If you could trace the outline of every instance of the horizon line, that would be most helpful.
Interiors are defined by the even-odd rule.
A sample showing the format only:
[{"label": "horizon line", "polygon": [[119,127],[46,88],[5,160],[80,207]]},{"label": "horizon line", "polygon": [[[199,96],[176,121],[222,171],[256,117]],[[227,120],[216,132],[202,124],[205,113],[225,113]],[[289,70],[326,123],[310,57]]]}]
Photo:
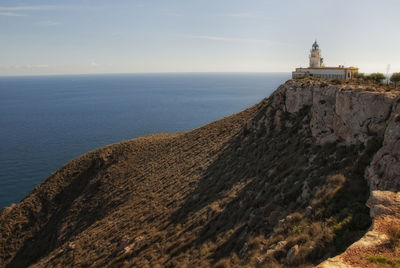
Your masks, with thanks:
[{"label": "horizon line", "polygon": [[292,71],[282,72],[284,71],[268,72],[269,71],[263,72],[241,71],[205,71],[203,72],[121,72],[111,73],[113,72],[107,73],[71,73],[61,74],[63,73],[57,74],[24,74],[8,75],[4,75],[0,74],[0,78],[15,77],[29,77],[52,76],[87,76],[94,75],[92,76],[101,75],[127,75],[131,74],[140,75],[165,74],[247,74],[245,73],[252,74],[264,74],[271,73],[290,74],[291,72]]}]

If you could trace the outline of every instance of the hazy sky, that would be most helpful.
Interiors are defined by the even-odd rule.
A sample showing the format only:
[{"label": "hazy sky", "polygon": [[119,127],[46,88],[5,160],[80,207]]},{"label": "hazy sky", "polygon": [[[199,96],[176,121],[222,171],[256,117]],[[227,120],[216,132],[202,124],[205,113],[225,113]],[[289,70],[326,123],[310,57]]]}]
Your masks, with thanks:
[{"label": "hazy sky", "polygon": [[227,0],[70,0],[66,1],[18,0],[0,0],[0,75],[96,73],[173,72],[288,72],[299,66],[308,67],[308,54],[314,39],[318,40],[327,66],[336,66],[340,64],[358,66],[361,72],[386,72],[387,65],[391,63],[391,71],[400,71],[400,0]]}]

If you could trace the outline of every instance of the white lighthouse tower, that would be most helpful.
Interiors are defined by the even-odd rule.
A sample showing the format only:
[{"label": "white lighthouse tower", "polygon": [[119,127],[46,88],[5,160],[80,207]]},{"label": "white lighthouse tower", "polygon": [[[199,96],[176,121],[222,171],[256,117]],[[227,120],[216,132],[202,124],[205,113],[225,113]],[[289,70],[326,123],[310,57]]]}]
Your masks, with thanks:
[{"label": "white lighthouse tower", "polygon": [[301,67],[296,69],[292,74],[292,78],[297,79],[297,78],[312,77],[330,79],[337,79],[348,80],[352,79],[357,72],[358,72],[358,68],[354,67],[347,67],[340,65],[337,67],[325,67],[323,63],[323,59],[321,57],[321,52],[318,44],[316,40],[312,46],[309,57],[309,68],[303,68]]},{"label": "white lighthouse tower", "polygon": [[310,62],[309,67],[312,68],[324,67],[323,66],[323,58],[321,58],[319,46],[317,42],[318,41],[315,41],[312,46],[312,48],[310,52],[310,58],[309,56]]}]

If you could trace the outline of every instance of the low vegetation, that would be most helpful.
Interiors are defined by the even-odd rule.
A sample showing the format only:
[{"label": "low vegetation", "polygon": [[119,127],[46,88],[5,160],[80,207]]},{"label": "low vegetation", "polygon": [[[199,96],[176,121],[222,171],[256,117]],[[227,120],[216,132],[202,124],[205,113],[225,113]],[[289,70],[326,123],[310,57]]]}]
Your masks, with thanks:
[{"label": "low vegetation", "polygon": [[388,233],[390,244],[393,248],[400,248],[400,226],[391,226],[388,231]]},{"label": "low vegetation", "polygon": [[398,73],[393,73],[391,76],[390,80],[397,88],[398,83],[400,83],[400,72],[396,72]]},{"label": "low vegetation", "polygon": [[393,259],[378,255],[376,256],[370,256],[367,258],[370,263],[375,263],[381,266],[386,265],[390,266],[391,267],[400,267],[400,260],[396,259]]},{"label": "low vegetation", "polygon": [[334,85],[356,85],[364,88],[370,91],[398,91],[400,90],[398,86],[399,82],[394,82],[394,80],[391,80],[391,83],[384,83],[385,77],[378,81],[374,79],[369,78],[369,75],[365,75],[364,73],[357,73],[353,79],[349,80],[336,79],[332,79],[313,77],[298,78],[294,79],[306,82],[310,81],[333,84]]},{"label": "low vegetation", "polygon": [[365,76],[366,79],[374,82],[379,84],[383,82],[382,81],[386,79],[386,76],[382,73],[372,73],[367,76]]}]

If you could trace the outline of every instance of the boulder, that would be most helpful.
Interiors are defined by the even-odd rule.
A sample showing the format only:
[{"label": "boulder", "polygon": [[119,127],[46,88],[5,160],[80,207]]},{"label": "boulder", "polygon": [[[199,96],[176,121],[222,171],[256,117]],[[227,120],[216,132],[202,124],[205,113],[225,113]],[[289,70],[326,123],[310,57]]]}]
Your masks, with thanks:
[{"label": "boulder", "polygon": [[370,207],[370,215],[374,218],[378,216],[387,215],[393,216],[400,217],[400,192],[396,193],[389,191],[380,191],[376,190],[371,192],[371,194],[367,202],[367,206]]},{"label": "boulder", "polygon": [[293,264],[294,264],[295,259],[297,256],[299,252],[299,246],[297,245],[293,246],[288,252],[286,258],[286,263],[290,265]]}]

